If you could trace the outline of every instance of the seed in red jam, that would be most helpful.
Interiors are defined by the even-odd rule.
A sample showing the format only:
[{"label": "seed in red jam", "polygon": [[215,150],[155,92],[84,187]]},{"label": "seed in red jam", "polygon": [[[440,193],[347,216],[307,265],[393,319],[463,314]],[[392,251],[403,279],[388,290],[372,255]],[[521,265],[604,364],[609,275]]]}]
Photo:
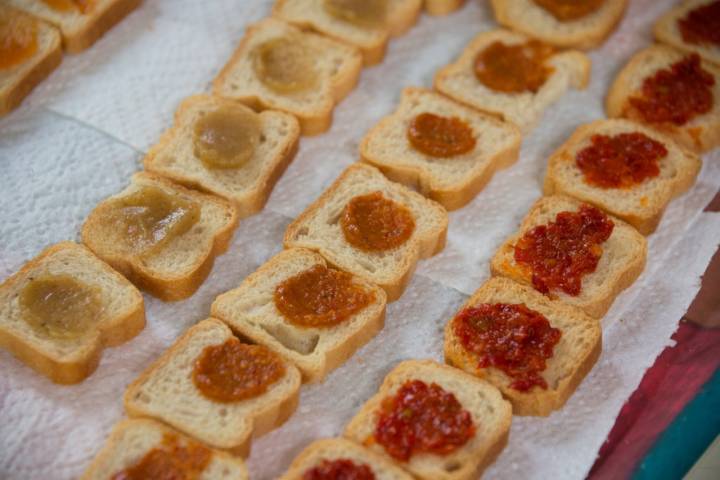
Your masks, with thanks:
[{"label": "seed in red jam", "polygon": [[565,211],[557,214],[555,220],[543,225],[536,226],[525,233],[514,246],[514,259],[522,267],[528,269],[532,277],[532,283],[535,289],[546,294],[555,289],[559,289],[569,295],[576,296],[581,292],[583,276],[595,271],[603,252],[601,244],[609,238],[614,228],[614,223],[609,217],[595,207],[583,204],[577,212]]},{"label": "seed in red jam", "polygon": [[479,359],[478,368],[496,367],[513,379],[509,387],[525,393],[536,386],[547,390],[547,383],[540,374],[546,369],[546,360],[552,357],[555,345],[560,341],[562,333],[559,329],[553,328],[543,315],[520,304],[483,304],[466,308],[455,317],[453,325],[454,332],[462,346],[468,351],[476,355]]},{"label": "seed in red jam", "polygon": [[667,156],[668,152],[664,145],[642,133],[624,133],[611,136],[598,134],[591,137],[591,144],[580,151],[576,157],[576,164],[582,172],[587,183],[603,188],[627,188],[638,184],[647,179],[656,177],[660,174],[659,160]]},{"label": "seed in red jam", "polygon": [[422,452],[443,455],[451,453],[461,447],[476,434],[471,413],[464,409],[453,393],[447,391],[435,383],[429,385],[419,380],[409,380],[400,387],[395,395],[383,399],[374,434],[374,438],[393,458],[407,462],[414,453]]},{"label": "seed in red jam", "polygon": [[715,2],[700,6],[692,10],[683,18],[678,20],[678,28],[684,41],[693,44],[709,44],[720,45],[720,0],[713,1]]},{"label": "seed in red jam", "polygon": [[368,465],[362,464],[359,465],[348,459],[342,459],[328,460],[324,459],[316,466],[306,471],[303,475],[302,480],[375,480],[375,475]]}]

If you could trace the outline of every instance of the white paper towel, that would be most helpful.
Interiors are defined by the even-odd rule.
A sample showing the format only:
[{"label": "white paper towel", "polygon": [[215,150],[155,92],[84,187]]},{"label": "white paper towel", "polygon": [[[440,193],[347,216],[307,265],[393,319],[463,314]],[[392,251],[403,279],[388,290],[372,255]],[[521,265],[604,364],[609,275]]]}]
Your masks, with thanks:
[{"label": "white paper towel", "polygon": [[[3,210],[0,226],[0,279],[4,279],[51,242],[76,238],[81,222],[99,200],[121,189],[139,166],[142,154],[170,124],[175,107],[184,96],[205,91],[240,39],[246,24],[268,14],[272,3],[266,0],[149,0],[88,52],[66,58],[61,68],[32,95],[20,110],[0,121],[0,198]],[[73,388],[53,385],[2,351],[0,360],[0,478],[9,480],[35,478],[69,479],[78,476],[101,445],[111,426],[122,416],[121,397],[125,387],[183,331],[207,315],[214,296],[233,287],[280,248],[284,229],[357,155],[358,143],[366,131],[394,107],[404,86],[430,86],[435,71],[455,58],[475,33],[495,27],[486,2],[471,1],[462,11],[443,18],[426,17],[407,35],[392,42],[385,63],[363,71],[360,86],[336,109],[334,125],[328,134],[302,140],[300,153],[278,184],[264,212],[241,223],[229,252],[219,259],[209,279],[190,300],[168,304],[146,296],[148,326],[137,338],[120,347],[106,350],[97,372]],[[362,403],[375,391],[383,376],[401,359],[442,357],[442,329],[466,297],[488,277],[490,257],[506,236],[512,233],[539,193],[547,157],[579,124],[603,117],[602,100],[613,77],[633,52],[649,43],[651,22],[673,4],[672,0],[632,0],[624,22],[607,43],[591,53],[594,69],[588,90],[569,93],[547,112],[539,127],[524,139],[520,162],[497,175],[473,203],[451,215],[448,246],[440,255],[422,263],[403,298],[389,306],[385,330],[320,385],[303,387],[299,409],[286,425],[255,442],[249,464],[255,480],[275,479],[303,447],[315,438],[338,435]],[[649,265],[640,280],[619,298],[604,320],[604,351],[598,363],[565,408],[546,419],[515,418],[508,447],[486,474],[487,478],[581,479],[588,471],[619,410],[669,339],[699,286],[699,279],[720,239],[720,215],[699,213],[720,187],[720,151],[706,156],[704,168],[694,189],[671,204],[658,231],[650,238]]]}]

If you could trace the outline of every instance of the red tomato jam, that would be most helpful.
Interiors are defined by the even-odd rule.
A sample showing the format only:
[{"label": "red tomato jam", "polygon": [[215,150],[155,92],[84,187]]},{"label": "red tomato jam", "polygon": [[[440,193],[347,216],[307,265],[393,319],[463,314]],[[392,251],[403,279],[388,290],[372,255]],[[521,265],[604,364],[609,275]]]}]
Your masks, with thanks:
[{"label": "red tomato jam", "polygon": [[592,135],[591,144],[580,151],[576,157],[576,164],[582,172],[587,183],[603,188],[628,188],[638,184],[647,179],[656,177],[660,174],[659,160],[667,156],[668,152],[663,144],[654,140],[643,133],[635,132],[610,136],[604,135]]},{"label": "red tomato jam", "polygon": [[475,435],[475,428],[471,414],[465,410],[453,394],[434,383],[429,385],[419,380],[409,380],[403,384],[394,396],[388,397],[383,400],[373,438],[383,446],[387,453],[396,459],[407,462],[413,453],[422,452],[443,455],[450,453],[461,447]]},{"label": "red tomato jam", "polygon": [[348,459],[337,459],[333,460],[323,460],[316,466],[306,471],[303,475],[302,480],[375,480],[376,477],[370,467],[364,464],[359,465]]},{"label": "red tomato jam", "polygon": [[678,28],[684,41],[694,44],[709,44],[720,45],[720,0],[718,0],[691,10],[684,18],[678,20]]},{"label": "red tomato jam", "polygon": [[198,480],[211,460],[211,454],[210,450],[201,445],[188,442],[187,445],[182,445],[177,437],[169,434],[165,434],[162,443],[148,452],[134,464],[112,476],[110,480],[143,480],[147,479],[162,480]]},{"label": "red tomato jam", "polygon": [[555,345],[560,341],[562,333],[559,329],[551,327],[549,322],[543,315],[520,304],[482,304],[477,306],[466,308],[455,317],[453,326],[455,334],[464,348],[479,357],[479,368],[496,367],[512,378],[511,388],[523,392],[529,391],[534,385],[547,390],[547,383],[540,374],[546,367],[546,360],[552,357]]},{"label": "red tomato jam", "polygon": [[663,123],[668,122],[678,125],[683,125],[697,116],[711,111],[714,100],[712,88],[715,84],[714,76],[702,69],[699,55],[691,54],[667,68],[657,71],[654,76],[649,77],[644,80],[640,96],[629,98],[630,105],[635,108],[643,120],[650,123]]},{"label": "red tomato jam", "polygon": [[524,234],[514,247],[514,259],[522,267],[526,267],[531,273],[533,287],[542,293],[547,293],[558,288],[569,295],[576,296],[580,293],[582,285],[582,277],[595,271],[602,255],[601,244],[609,238],[614,228],[612,220],[597,208],[583,204],[577,212],[565,211],[557,214],[555,220],[543,225],[536,226]]}]

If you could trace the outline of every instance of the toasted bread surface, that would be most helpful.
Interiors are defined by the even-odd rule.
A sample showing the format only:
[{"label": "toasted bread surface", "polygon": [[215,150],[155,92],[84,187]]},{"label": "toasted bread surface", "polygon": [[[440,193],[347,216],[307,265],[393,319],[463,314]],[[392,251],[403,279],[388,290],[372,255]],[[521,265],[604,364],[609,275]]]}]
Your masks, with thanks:
[{"label": "toasted bread surface", "polygon": [[431,15],[439,16],[446,15],[455,11],[461,8],[464,4],[466,0],[424,0],[424,5],[425,11]]},{"label": "toasted bread surface", "polygon": [[656,23],[654,27],[654,34],[657,41],[687,52],[693,52],[697,53],[707,61],[720,65],[720,46],[709,43],[697,43],[685,41],[677,23],[686,18],[688,14],[697,9],[713,3],[716,0],[684,0],[664,14]]}]

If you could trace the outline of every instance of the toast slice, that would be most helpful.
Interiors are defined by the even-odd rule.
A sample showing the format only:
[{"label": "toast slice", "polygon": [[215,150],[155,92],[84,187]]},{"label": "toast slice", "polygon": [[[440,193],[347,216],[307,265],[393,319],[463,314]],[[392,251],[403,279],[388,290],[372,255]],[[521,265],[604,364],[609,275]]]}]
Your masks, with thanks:
[{"label": "toast slice", "polygon": [[131,12],[139,6],[142,0],[95,0],[91,3],[83,2],[90,5],[89,10],[84,13],[78,8],[73,8],[73,2],[67,2],[69,8],[54,8],[49,5],[53,2],[46,2],[42,0],[7,0],[8,3],[54,25],[61,31],[64,49],[71,53],[77,53],[90,47],[109,30]]},{"label": "toast slice", "polygon": [[422,4],[422,0],[386,0],[387,8],[384,25],[380,26],[368,26],[358,25],[337,17],[328,12],[324,5],[329,0],[277,0],[272,11],[274,16],[304,29],[310,29],[327,36],[358,48],[362,53],[364,64],[368,66],[378,64],[383,60],[389,38],[402,35],[416,23]]},{"label": "toast slice", "polygon": [[0,116],[5,115],[18,106],[29,93],[41,82],[53,72],[62,61],[61,34],[53,27],[47,23],[34,18],[21,11],[5,5],[0,5],[0,37],[4,39],[11,32],[16,32],[19,28],[22,32],[35,30],[34,36],[36,45],[33,53],[28,53],[28,57],[19,63],[2,61],[0,65]]},{"label": "toast slice", "polygon": [[230,329],[217,319],[209,318],[198,323],[184,334],[134,381],[128,387],[124,395],[124,405],[129,416],[155,418],[210,446],[244,456],[249,453],[251,440],[279,426],[289,418],[297,406],[301,377],[299,371],[291,364],[284,362],[285,374],[260,395],[236,402],[222,403],[207,398],[193,383],[192,374],[197,359],[205,347],[222,344],[234,337]]},{"label": "toast slice", "polygon": [[[376,166],[390,179],[407,185],[441,204],[448,210],[458,209],[470,202],[485,186],[496,170],[513,164],[518,158],[521,140],[520,132],[515,126],[457,103],[429,90],[411,87],[403,90],[400,105],[393,114],[382,119],[364,138],[360,147],[362,159]],[[428,155],[415,148],[408,138],[408,129],[417,116],[428,113],[447,118],[458,118],[472,129],[475,146],[468,152],[447,158]]]},{"label": "toast slice", "polygon": [[[256,110],[271,109],[283,111],[295,115],[299,121],[304,135],[315,135],[326,131],[332,123],[332,114],[334,106],[348,94],[356,85],[362,68],[362,59],[358,50],[352,46],[312,33],[303,31],[275,18],[267,18],[247,28],[244,38],[228,62],[213,83],[213,94],[240,101]],[[312,88],[290,93],[279,92],[267,86],[258,75],[253,65],[257,50],[269,41],[288,38],[300,43],[313,55],[319,84]]]},{"label": "toast slice", "polygon": [[636,53],[617,76],[606,99],[606,112],[609,117],[623,117],[639,121],[669,136],[682,145],[691,150],[700,153],[710,150],[720,145],[720,66],[704,61],[700,61],[700,68],[714,78],[714,84],[711,88],[713,103],[709,112],[699,115],[680,125],[669,122],[652,123],[646,122],[629,101],[631,97],[639,96],[645,80],[654,76],[659,71],[669,69],[675,64],[689,58],[692,54],[688,54],[674,48],[656,44]]},{"label": "toast slice", "polygon": [[[97,367],[103,348],[122,344],[137,335],[145,327],[145,314],[143,297],[133,285],[94,255],[86,247],[70,242],[62,242],[46,249],[37,257],[27,263],[16,273],[0,285],[0,345],[30,367],[59,384],[72,384],[80,382],[90,375]],[[32,325],[27,319],[21,298],[25,289],[33,279],[48,277],[70,277],[83,285],[91,288],[100,308],[99,313],[79,336],[74,335],[63,338]]]},{"label": "toast slice", "polygon": [[349,440],[342,438],[334,438],[332,439],[323,439],[315,441],[303,450],[293,461],[288,470],[279,480],[305,480],[305,473],[315,468],[320,467],[326,462],[349,460],[357,467],[370,469],[376,480],[412,480],[413,477],[382,456]]},{"label": "toast slice", "polygon": [[243,460],[224,452],[210,449],[175,431],[157,422],[147,419],[124,419],[115,425],[110,433],[106,443],[80,478],[80,480],[106,480],[136,466],[152,452],[170,452],[165,456],[158,456],[156,462],[149,465],[158,465],[167,458],[177,459],[178,464],[186,466],[186,458],[182,455],[190,455],[193,460],[200,458],[205,463],[197,478],[204,480],[248,480],[249,476]]},{"label": "toast slice", "polygon": [[535,93],[528,91],[517,93],[507,93],[494,90],[481,83],[477,78],[474,71],[475,58],[490,45],[499,42],[509,46],[527,43],[531,38],[523,34],[501,29],[479,33],[466,47],[457,61],[439,70],[435,77],[434,83],[435,89],[455,100],[475,108],[498,116],[518,126],[523,133],[530,131],[539,121],[545,109],[554,103],[570,88],[584,89],[589,81],[591,62],[586,55],[578,51],[554,52],[545,63],[553,69],[545,82]]},{"label": "toast slice", "polygon": [[417,478],[424,480],[472,480],[480,477],[481,473],[499,454],[507,442],[512,415],[511,406],[494,386],[487,382],[457,369],[428,360],[408,360],[400,363],[386,376],[377,394],[370,398],[346,427],[344,436],[366,446],[373,451],[394,460],[376,440],[374,434],[382,403],[387,397],[395,395],[399,388],[407,381],[419,380],[429,385],[434,383],[455,396],[462,408],[470,413],[476,429],[475,434],[463,445],[454,451],[445,455],[422,452],[413,454],[407,462],[397,463]]},{"label": "toast slice", "polygon": [[657,41],[671,46],[683,51],[697,53],[704,59],[717,65],[720,64],[720,45],[704,42],[699,42],[692,38],[686,40],[680,28],[679,23],[686,19],[693,11],[698,11],[693,15],[698,15],[702,16],[707,15],[706,10],[697,10],[712,4],[717,4],[717,0],[684,0],[661,17],[656,23],[654,27],[654,34]]},{"label": "toast slice", "polygon": [[[647,240],[633,227],[618,219],[611,217],[614,227],[610,237],[600,245],[602,253],[595,271],[582,277],[582,287],[579,295],[573,296],[559,290],[552,290],[549,295],[566,303],[575,306],[594,318],[601,318],[607,311],[618,294],[631,285],[644,270],[647,254]],[[558,213],[568,211],[577,212],[583,204],[573,198],[556,195],[539,199],[531,209],[521,224],[518,232],[505,241],[491,260],[491,274],[509,278],[526,285],[532,285],[531,274],[514,260],[514,246],[523,235],[534,227],[546,224],[555,220]]]},{"label": "toast slice", "polygon": [[[594,205],[629,223],[645,236],[652,233],[656,228],[668,203],[675,197],[685,192],[693,185],[702,165],[701,159],[696,155],[675,144],[672,140],[638,123],[622,119],[598,120],[579,127],[573,134],[550,158],[544,184],[545,195],[563,194]],[[577,154],[592,144],[592,137],[596,135],[612,136],[640,133],[663,146],[667,152],[658,162],[659,174],[629,187],[607,188],[589,183],[576,162]]]},{"label": "toast slice", "polygon": [[[266,346],[297,366],[306,381],[321,382],[329,372],[342,364],[381,330],[384,324],[386,294],[382,289],[358,277],[353,277],[352,283],[371,296],[371,302],[361,310],[351,315],[339,324],[331,326],[311,326],[297,325],[288,320],[277,307],[274,298],[276,288],[283,282],[316,266],[327,267],[324,257],[309,250],[292,248],[281,252],[244,280],[239,287],[217,297],[212,306],[211,315],[222,320],[242,338],[248,338],[254,343]],[[330,299],[334,292],[329,291],[322,296]]]},{"label": "toast slice", "polygon": [[[328,260],[330,264],[372,282],[385,290],[389,302],[398,299],[406,287],[419,259],[430,257],[443,249],[445,244],[448,221],[447,213],[442,206],[403,186],[387,180],[376,168],[359,162],[347,168],[331,186],[293,222],[287,228],[284,239],[285,248],[300,247],[316,251]],[[378,192],[385,198],[409,210],[416,226],[407,240],[400,245],[386,251],[370,252],[354,247],[346,240],[341,225],[341,217],[347,204],[356,197]]]},{"label": "toast slice", "polygon": [[[571,48],[590,49],[601,44],[613,30],[622,17],[628,0],[603,0],[598,9],[577,18],[567,18],[564,13],[557,16],[534,0],[491,0],[496,19],[500,24],[555,46],[565,48]],[[577,13],[571,16],[576,17]]]},{"label": "toast slice", "polygon": [[[151,148],[144,160],[144,166],[146,170],[163,176],[183,185],[220,196],[234,203],[237,209],[239,218],[245,218],[262,210],[275,184],[291,161],[297,149],[300,132],[298,121],[294,116],[283,112],[268,110],[255,114],[248,108],[226,99],[205,95],[197,95],[184,100],[176,113],[174,126],[163,135],[158,144]],[[229,105],[238,108],[245,108],[250,115],[257,115],[260,125],[260,140],[251,157],[238,168],[208,168],[197,155],[194,148],[194,129],[196,122],[204,116]]]},{"label": "toast slice", "polygon": [[[211,271],[215,258],[227,250],[238,222],[237,209],[227,201],[211,195],[199,193],[173,183],[157,175],[140,171],[132,176],[130,185],[123,191],[104,200],[92,211],[82,228],[82,242],[96,254],[140,288],[165,301],[181,300],[190,296],[197,290]],[[148,255],[136,252],[127,246],[127,237],[122,227],[108,222],[108,218],[113,200],[126,198],[146,188],[158,189],[170,197],[199,207],[199,217],[190,229],[172,238],[159,250]]]},{"label": "toast slice", "polygon": [[481,368],[476,354],[465,349],[456,333],[454,326],[455,318],[448,323],[445,330],[444,352],[447,363],[486,380],[496,386],[511,403],[515,415],[547,416],[554,410],[560,409],[596,363],[601,351],[602,334],[599,322],[578,309],[559,301],[550,299],[531,288],[502,277],[495,277],[490,279],[474,293],[461,310],[483,304],[499,304],[522,305],[544,316],[552,327],[561,331],[560,340],[554,347],[552,356],[547,360],[546,368],[539,374],[547,384],[547,389],[536,386],[527,391],[521,391],[511,387],[513,379],[500,369],[493,366]]},{"label": "toast slice", "polygon": [[425,0],[424,5],[425,10],[428,14],[436,16],[446,15],[455,11],[461,8],[464,4],[466,0]]}]

